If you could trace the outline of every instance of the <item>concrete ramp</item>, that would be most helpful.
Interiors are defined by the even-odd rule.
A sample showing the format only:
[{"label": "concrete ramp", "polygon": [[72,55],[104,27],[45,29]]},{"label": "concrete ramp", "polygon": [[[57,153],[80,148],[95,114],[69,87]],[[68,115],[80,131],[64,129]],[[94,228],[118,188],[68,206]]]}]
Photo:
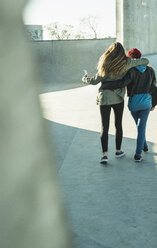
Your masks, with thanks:
[{"label": "concrete ramp", "polygon": [[[143,162],[138,164],[133,161],[136,143],[136,127],[130,114],[127,108],[127,100],[125,100],[125,106],[123,122],[124,134],[122,148],[126,153],[126,157],[119,159],[115,158],[114,121],[113,113],[111,113],[111,121],[109,133],[109,163],[105,166],[100,165],[99,161],[101,156],[100,135],[100,120],[99,109],[96,105],[96,98],[98,86],[88,86],[82,87],[81,81],[82,71],[80,68],[80,79],[72,82],[73,77],[69,83],[65,79],[66,85],[64,89],[64,83],[51,85],[50,77],[43,87],[45,93],[40,95],[44,118],[49,131],[49,138],[56,148],[55,155],[56,153],[57,168],[60,178],[60,184],[62,189],[64,202],[66,207],[76,247],[87,248],[156,248],[157,244],[157,142],[157,109],[150,113],[147,128],[147,138],[149,146],[149,152],[143,155]],[[146,56],[150,59],[150,63],[157,71],[157,55]],[[86,63],[82,61],[82,68],[86,67]],[[71,68],[69,72],[71,74],[74,68]],[[60,68],[55,69],[59,72]],[[77,70],[77,77],[79,73]],[[49,84],[47,89],[47,83]]]}]

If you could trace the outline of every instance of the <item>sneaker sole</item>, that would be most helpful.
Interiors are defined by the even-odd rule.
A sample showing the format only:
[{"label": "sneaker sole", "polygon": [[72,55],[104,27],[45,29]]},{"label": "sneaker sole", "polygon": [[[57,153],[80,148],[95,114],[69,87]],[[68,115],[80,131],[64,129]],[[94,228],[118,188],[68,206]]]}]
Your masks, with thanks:
[{"label": "sneaker sole", "polygon": [[100,162],[101,165],[107,165],[109,163],[105,162]]},{"label": "sneaker sole", "polygon": [[125,153],[119,155],[115,155],[116,158],[119,158],[125,156]]},{"label": "sneaker sole", "polygon": [[138,163],[139,163],[143,160],[141,159],[139,160],[133,160]]},{"label": "sneaker sole", "polygon": [[105,160],[101,160],[100,163],[103,163],[101,164],[106,163],[108,162],[108,159],[103,159]]}]

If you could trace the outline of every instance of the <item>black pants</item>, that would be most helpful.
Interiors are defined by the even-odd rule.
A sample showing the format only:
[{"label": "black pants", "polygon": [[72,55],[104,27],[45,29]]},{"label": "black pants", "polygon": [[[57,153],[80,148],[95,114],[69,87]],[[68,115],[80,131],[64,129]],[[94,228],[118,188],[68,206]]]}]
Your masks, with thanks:
[{"label": "black pants", "polygon": [[109,128],[110,116],[111,108],[113,108],[115,119],[116,137],[116,149],[119,150],[120,150],[122,141],[123,134],[122,125],[122,120],[124,105],[124,101],[118,104],[108,105],[102,105],[100,106],[101,122],[101,138],[102,150],[103,152],[107,152],[108,150],[108,132]]}]

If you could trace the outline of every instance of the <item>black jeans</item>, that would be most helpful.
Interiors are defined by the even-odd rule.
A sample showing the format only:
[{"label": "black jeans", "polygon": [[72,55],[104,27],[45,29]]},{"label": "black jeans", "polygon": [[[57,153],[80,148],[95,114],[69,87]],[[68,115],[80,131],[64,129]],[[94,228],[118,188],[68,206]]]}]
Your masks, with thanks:
[{"label": "black jeans", "polygon": [[108,105],[102,105],[100,106],[101,122],[101,138],[102,150],[103,152],[107,152],[108,150],[108,132],[109,128],[110,116],[111,108],[113,108],[115,119],[116,137],[116,149],[119,150],[120,150],[122,141],[123,134],[122,125],[122,120],[124,105],[124,101],[118,104]]}]

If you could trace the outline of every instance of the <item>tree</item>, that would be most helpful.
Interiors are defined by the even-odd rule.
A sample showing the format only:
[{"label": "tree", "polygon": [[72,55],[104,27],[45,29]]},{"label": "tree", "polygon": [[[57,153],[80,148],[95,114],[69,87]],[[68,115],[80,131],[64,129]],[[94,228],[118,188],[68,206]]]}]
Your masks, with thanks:
[{"label": "tree", "polygon": [[81,19],[80,25],[86,34],[86,36],[91,37],[89,38],[97,39],[99,35],[98,28],[98,18],[100,17],[96,16],[90,15],[89,16]]},{"label": "tree", "polygon": [[67,25],[56,22],[49,24],[46,26],[46,31],[47,29],[50,38],[60,40],[67,39],[71,38],[71,37],[73,33],[73,28],[75,28],[71,25]]},{"label": "tree", "polygon": [[76,33],[74,37],[76,39],[85,39],[86,35],[84,32],[80,31],[76,31]]},{"label": "tree", "polygon": [[102,38],[106,37],[106,34],[102,31],[99,30],[101,26],[100,20],[99,16],[89,15],[86,17],[81,19],[79,25],[75,26],[63,24],[58,22],[54,22],[45,26],[45,30],[48,35],[50,39],[60,40],[67,39],[93,39]]}]

